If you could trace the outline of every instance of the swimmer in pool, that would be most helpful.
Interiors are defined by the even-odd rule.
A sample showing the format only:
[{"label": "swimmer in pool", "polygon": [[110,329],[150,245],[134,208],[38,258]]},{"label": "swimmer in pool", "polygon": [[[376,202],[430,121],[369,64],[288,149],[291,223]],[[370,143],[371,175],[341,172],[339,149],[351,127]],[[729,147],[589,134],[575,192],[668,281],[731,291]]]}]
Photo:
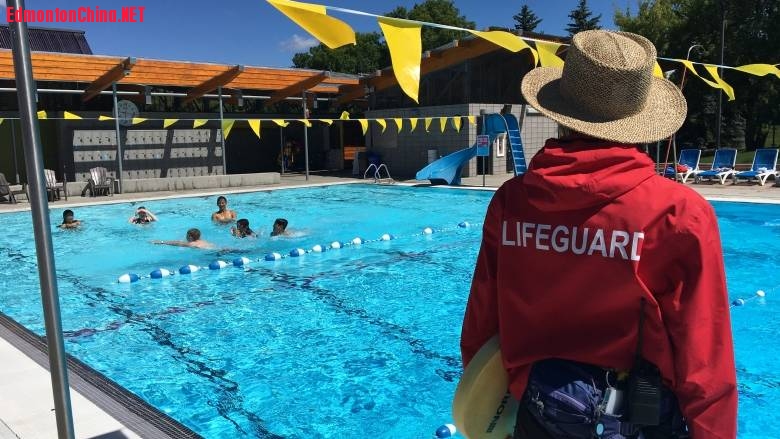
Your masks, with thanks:
[{"label": "swimmer in pool", "polygon": [[196,248],[203,249],[212,249],[216,247],[211,243],[201,239],[201,234],[200,230],[196,228],[192,228],[187,231],[186,237],[186,241],[164,241],[160,240],[152,241],[153,244]]},{"label": "swimmer in pool", "polygon": [[227,202],[226,197],[222,196],[218,196],[217,201],[218,211],[214,212],[211,217],[212,221],[222,224],[230,223],[236,220],[236,212],[227,208]]}]

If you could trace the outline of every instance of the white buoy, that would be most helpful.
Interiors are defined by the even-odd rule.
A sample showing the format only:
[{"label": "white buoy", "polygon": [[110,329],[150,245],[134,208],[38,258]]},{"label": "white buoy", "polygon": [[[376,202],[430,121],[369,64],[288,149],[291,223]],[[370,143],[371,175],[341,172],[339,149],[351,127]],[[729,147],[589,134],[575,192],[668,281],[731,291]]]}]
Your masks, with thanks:
[{"label": "white buoy", "polygon": [[289,254],[292,257],[297,257],[302,256],[307,252],[303,249],[301,248],[297,248],[292,250],[291,250]]},{"label": "white buoy", "polygon": [[360,245],[364,242],[363,241],[360,237],[356,237],[350,242],[354,245]]},{"label": "white buoy", "polygon": [[763,290],[759,290],[755,292],[756,296],[761,297],[765,297],[765,292]]},{"label": "white buoy", "polygon": [[423,231],[424,234],[428,235],[433,233],[433,229],[429,228],[431,227],[426,227]]},{"label": "white buoy", "polygon": [[248,258],[244,257],[240,257],[233,260],[233,265],[237,267],[241,267],[250,263],[252,261]]},{"label": "white buoy", "polygon": [[209,269],[214,270],[219,270],[228,266],[229,264],[226,262],[221,260],[217,260],[212,262],[209,264]]},{"label": "white buoy", "polygon": [[139,276],[133,273],[125,273],[127,274],[120,275],[118,278],[118,282],[121,283],[133,283],[138,281],[139,280]]},{"label": "white buoy", "polygon": [[311,250],[312,252],[316,253],[320,253],[324,250],[323,249],[321,245],[314,245]]},{"label": "white buoy", "polygon": [[383,234],[380,238],[381,241],[389,241],[393,239],[393,236],[389,234]]},{"label": "white buoy", "polygon": [[264,259],[267,261],[274,261],[281,260],[282,258],[281,254],[274,252],[275,253],[270,253],[266,255]]},{"label": "white buoy", "polygon": [[195,265],[190,264],[180,267],[179,272],[181,274],[190,274],[199,271],[200,267]]},{"label": "white buoy", "polygon": [[470,223],[466,221],[464,221],[460,223],[459,222],[458,227],[462,228],[466,228],[470,227]]},{"label": "white buoy", "polygon": [[153,279],[159,279],[165,277],[171,276],[172,274],[169,270],[162,268],[154,270],[150,273],[150,277]]},{"label": "white buoy", "polygon": [[336,241],[332,242],[330,245],[331,250],[332,249],[338,249],[342,248],[342,244],[340,242]]}]

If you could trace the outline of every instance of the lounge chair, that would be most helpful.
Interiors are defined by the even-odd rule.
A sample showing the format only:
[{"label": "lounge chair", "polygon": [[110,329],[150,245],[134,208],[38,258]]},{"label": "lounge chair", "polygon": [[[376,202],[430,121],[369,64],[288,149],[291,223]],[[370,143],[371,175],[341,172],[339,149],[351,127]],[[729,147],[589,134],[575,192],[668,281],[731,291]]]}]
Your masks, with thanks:
[{"label": "lounge chair", "polygon": [[23,185],[11,185],[6,179],[4,174],[0,173],[0,198],[6,199],[10,203],[17,203],[16,195],[25,194],[26,196],[26,191]]},{"label": "lounge chair", "polygon": [[711,181],[716,178],[717,178],[720,184],[725,184],[725,180],[734,174],[737,154],[737,149],[725,148],[716,150],[712,165],[710,170],[696,172],[694,178],[694,182],[699,183],[705,178],[709,179]]},{"label": "lounge chair", "polygon": [[[701,155],[701,150],[697,149],[684,149],[680,151],[678,163],[678,169],[675,170],[673,166],[667,167],[664,172],[664,176],[668,178],[680,179],[682,183],[686,183],[687,179],[699,171],[699,163]],[[685,171],[681,169],[685,167]]]},{"label": "lounge chair", "polygon": [[778,157],[778,149],[774,148],[765,148],[763,149],[756,149],[753,162],[751,169],[747,171],[737,172],[733,175],[734,184],[738,183],[739,179],[743,179],[747,180],[756,179],[761,186],[765,185],[767,179],[771,176],[777,178],[777,174],[776,169]]},{"label": "lounge chair", "polygon": [[106,195],[113,196],[113,179],[108,176],[108,171],[103,167],[90,168],[90,173],[91,177],[89,178],[87,186],[85,189],[90,191],[91,196],[102,195]]},{"label": "lounge chair", "polygon": [[67,201],[67,189],[66,182],[58,182],[57,180],[55,171],[48,169],[44,170],[46,181],[46,186],[48,194],[48,198],[53,201],[54,200],[59,200],[61,197],[62,192],[65,194],[65,198]]}]

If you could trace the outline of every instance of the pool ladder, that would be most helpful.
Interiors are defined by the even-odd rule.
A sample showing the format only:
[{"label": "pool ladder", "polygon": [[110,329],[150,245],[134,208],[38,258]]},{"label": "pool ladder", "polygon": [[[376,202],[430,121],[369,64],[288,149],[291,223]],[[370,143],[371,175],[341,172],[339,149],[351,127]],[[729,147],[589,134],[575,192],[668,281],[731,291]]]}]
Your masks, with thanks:
[{"label": "pool ladder", "polygon": [[[395,182],[391,176],[388,167],[383,163],[378,166],[372,163],[368,167],[364,173],[363,178],[364,180],[372,169],[374,170],[373,178],[375,184],[394,184]],[[381,171],[384,169],[386,175],[383,179]]]}]

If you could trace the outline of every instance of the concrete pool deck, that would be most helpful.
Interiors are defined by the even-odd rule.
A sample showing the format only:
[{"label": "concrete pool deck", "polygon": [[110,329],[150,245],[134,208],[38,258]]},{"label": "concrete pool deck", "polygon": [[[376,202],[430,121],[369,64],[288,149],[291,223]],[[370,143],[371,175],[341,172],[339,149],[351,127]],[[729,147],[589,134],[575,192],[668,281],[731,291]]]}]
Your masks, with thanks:
[{"label": "concrete pool deck", "polygon": [[[0,330],[0,426],[0,439],[49,439],[57,436],[54,417],[50,378],[47,369],[41,366],[41,359],[33,360],[29,352],[23,352],[16,343],[8,342],[9,335]],[[120,194],[112,197],[76,197],[50,203],[51,208],[77,207],[89,205],[160,199],[273,190],[277,189],[334,184],[364,183],[373,181],[347,177],[312,175],[308,181],[301,174],[285,174],[279,184],[234,188]],[[115,403],[98,397],[98,404],[91,402],[97,398],[94,394],[84,395],[75,389],[75,383],[80,379],[71,372],[71,393],[76,434],[78,438],[91,439],[111,439],[149,437],[159,437],[133,431],[145,431],[131,422],[117,419],[98,406]],[[770,181],[765,187],[754,184],[727,185],[711,184],[687,184],[709,200],[738,201],[780,204],[780,187],[773,186],[774,181]],[[0,213],[29,210],[30,206],[26,200],[16,204],[0,203]],[[485,176],[486,189],[494,189],[512,176]],[[483,176],[463,178],[463,187],[482,190]],[[427,185],[427,182],[408,180],[399,182],[406,185]]]}]

